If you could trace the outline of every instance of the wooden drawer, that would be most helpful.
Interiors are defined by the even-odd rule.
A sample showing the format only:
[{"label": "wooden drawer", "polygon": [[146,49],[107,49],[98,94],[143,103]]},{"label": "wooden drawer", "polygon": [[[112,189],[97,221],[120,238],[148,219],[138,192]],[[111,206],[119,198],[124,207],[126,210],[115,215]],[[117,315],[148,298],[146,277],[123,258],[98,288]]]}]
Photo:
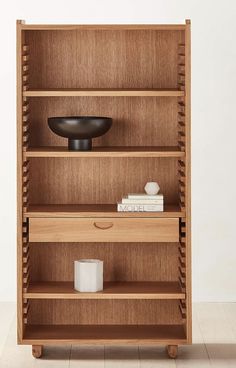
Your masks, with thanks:
[{"label": "wooden drawer", "polygon": [[32,242],[179,242],[179,220],[176,218],[29,218],[29,241]]}]

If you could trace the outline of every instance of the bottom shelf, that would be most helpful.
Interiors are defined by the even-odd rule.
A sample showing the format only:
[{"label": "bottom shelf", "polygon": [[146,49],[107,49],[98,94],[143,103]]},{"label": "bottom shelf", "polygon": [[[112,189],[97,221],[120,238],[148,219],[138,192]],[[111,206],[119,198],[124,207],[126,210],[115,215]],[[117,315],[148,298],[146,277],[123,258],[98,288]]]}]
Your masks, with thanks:
[{"label": "bottom shelf", "polygon": [[74,343],[83,344],[128,344],[126,343],[135,344],[183,344],[187,343],[184,327],[183,325],[27,325],[25,329],[23,344],[56,344],[65,343],[70,344]]}]

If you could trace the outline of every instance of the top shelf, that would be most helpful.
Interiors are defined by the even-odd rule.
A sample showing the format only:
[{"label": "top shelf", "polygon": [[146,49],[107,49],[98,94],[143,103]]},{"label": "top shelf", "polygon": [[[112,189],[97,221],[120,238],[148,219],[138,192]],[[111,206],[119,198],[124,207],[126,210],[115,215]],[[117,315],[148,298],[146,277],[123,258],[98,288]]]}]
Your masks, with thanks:
[{"label": "top shelf", "polygon": [[65,24],[27,24],[20,22],[22,30],[121,30],[165,30],[171,30],[169,31],[178,30],[186,30],[186,25],[188,22],[186,19],[186,24],[85,24],[81,25]]},{"label": "top shelf", "polygon": [[175,97],[184,96],[185,94],[184,90],[174,89],[107,89],[101,88],[103,89],[36,89],[23,91],[23,96],[28,97],[55,97],[78,96],[97,96],[110,97],[108,96],[125,97],[130,96],[137,97],[141,96],[146,97]]}]

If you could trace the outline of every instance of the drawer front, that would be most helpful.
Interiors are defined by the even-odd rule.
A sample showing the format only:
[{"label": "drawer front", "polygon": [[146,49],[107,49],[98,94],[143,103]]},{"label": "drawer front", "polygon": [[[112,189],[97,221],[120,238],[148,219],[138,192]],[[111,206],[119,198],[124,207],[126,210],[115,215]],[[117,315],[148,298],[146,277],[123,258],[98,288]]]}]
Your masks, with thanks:
[{"label": "drawer front", "polygon": [[29,241],[32,242],[179,242],[179,222],[178,218],[94,218],[29,218]]}]

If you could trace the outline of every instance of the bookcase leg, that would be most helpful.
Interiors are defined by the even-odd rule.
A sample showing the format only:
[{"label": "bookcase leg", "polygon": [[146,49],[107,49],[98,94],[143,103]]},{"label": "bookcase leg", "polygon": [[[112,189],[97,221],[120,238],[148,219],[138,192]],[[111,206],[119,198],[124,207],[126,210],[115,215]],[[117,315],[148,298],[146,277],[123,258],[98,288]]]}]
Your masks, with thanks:
[{"label": "bookcase leg", "polygon": [[178,353],[178,345],[168,345],[166,348],[167,352],[169,357],[175,359],[177,357]]},{"label": "bookcase leg", "polygon": [[32,345],[32,354],[34,358],[40,358],[42,356],[43,350],[43,346],[41,345]]}]

